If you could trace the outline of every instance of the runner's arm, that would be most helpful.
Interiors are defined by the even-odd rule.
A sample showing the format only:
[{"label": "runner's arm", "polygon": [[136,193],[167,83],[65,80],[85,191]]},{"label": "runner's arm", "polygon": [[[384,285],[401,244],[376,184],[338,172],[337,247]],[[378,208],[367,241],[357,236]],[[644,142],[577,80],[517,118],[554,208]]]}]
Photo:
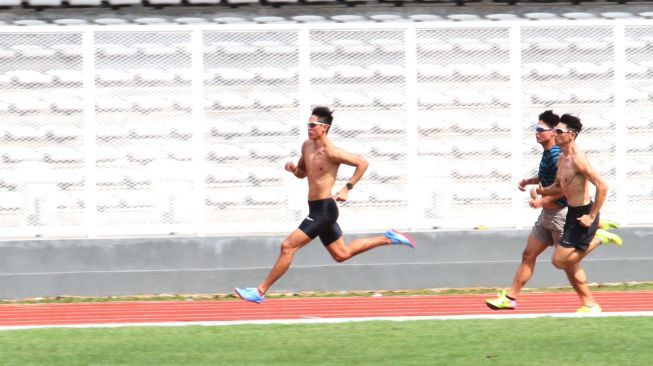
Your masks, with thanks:
[{"label": "runner's arm", "polygon": [[305,164],[303,150],[304,146],[302,146],[302,153],[296,165],[293,161],[291,161],[287,162],[285,166],[285,170],[294,174],[297,178],[302,179],[306,177],[307,175],[306,170],[306,166]]},{"label": "runner's arm", "polygon": [[334,196],[334,200],[341,202],[347,201],[349,192],[353,187],[362,177],[368,166],[367,160],[358,155],[350,153],[340,149],[333,149],[330,153],[330,158],[335,162],[339,164],[343,164],[356,167],[353,174],[347,182],[346,186],[341,188]]},{"label": "runner's arm", "polygon": [[536,193],[541,195],[544,196],[553,196],[563,194],[559,178],[556,175],[556,178],[553,184],[547,187],[542,187],[541,185],[536,189]]},{"label": "runner's arm", "polygon": [[529,205],[534,208],[543,208],[548,210],[552,210],[561,208],[561,206],[555,202],[564,197],[565,195],[561,194],[549,196],[538,196],[536,192],[536,188],[531,189],[531,199]]},{"label": "runner's arm", "polygon": [[368,161],[359,155],[348,152],[341,149],[336,148],[333,152],[332,159],[337,162],[343,164],[355,167],[355,170],[348,182],[353,185],[356,185],[358,181],[362,178],[369,165]]},{"label": "runner's arm", "polygon": [[525,187],[528,185],[537,184],[539,184],[539,177],[537,176],[533,176],[535,177],[526,178],[522,179],[518,184],[518,189],[522,191],[525,191]]},{"label": "runner's arm", "polygon": [[307,175],[305,162],[303,154],[299,159],[298,163],[293,173],[296,177],[302,179],[306,177]]}]

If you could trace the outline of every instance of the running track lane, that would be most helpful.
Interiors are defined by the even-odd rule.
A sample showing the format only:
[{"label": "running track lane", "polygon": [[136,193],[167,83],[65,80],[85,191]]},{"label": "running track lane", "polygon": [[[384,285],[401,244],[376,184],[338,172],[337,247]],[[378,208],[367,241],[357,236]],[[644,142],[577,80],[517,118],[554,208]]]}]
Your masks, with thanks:
[{"label": "running track lane", "polygon": [[[354,318],[449,316],[494,314],[542,314],[573,313],[581,305],[575,293],[527,293],[520,296],[518,310],[494,311],[487,308],[483,300],[493,295],[398,296],[378,297],[313,298],[294,298],[268,299],[259,305],[240,300],[226,301],[188,301],[128,302],[54,304],[22,304],[0,305],[0,328],[34,326],[99,325],[149,323],[261,321]],[[605,312],[653,312],[653,291],[627,291],[623,292],[595,292],[594,296]]]}]

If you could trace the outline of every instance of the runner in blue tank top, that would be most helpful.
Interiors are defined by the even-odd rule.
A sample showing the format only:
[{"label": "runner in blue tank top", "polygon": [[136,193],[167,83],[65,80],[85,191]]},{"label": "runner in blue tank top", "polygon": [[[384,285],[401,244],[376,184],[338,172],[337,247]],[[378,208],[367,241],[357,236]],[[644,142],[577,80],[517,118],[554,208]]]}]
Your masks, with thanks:
[{"label": "runner in blue tank top", "polygon": [[[558,158],[560,151],[560,146],[554,145],[547,150],[545,146],[540,162],[538,173],[539,184],[545,187],[554,183],[557,172]],[[567,202],[564,196],[553,202],[561,207],[567,207]],[[540,134],[551,133],[550,131],[544,131],[544,127],[536,126],[536,133],[538,128],[543,130]]]}]

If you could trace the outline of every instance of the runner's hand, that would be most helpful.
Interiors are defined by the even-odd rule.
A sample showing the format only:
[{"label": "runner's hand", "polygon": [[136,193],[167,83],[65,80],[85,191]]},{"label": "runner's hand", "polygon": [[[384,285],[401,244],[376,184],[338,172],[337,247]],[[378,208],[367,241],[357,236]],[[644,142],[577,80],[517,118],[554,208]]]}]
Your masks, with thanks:
[{"label": "runner's hand", "polygon": [[523,179],[519,181],[518,185],[518,189],[521,191],[525,191],[525,190],[527,183],[525,179]]},{"label": "runner's hand", "polygon": [[582,216],[577,219],[581,225],[581,226],[586,227],[590,227],[594,221],[594,217],[593,219],[589,214],[588,216],[587,214]]},{"label": "runner's hand", "polygon": [[293,173],[295,172],[296,166],[294,162],[292,161],[288,161],[285,165],[285,167],[284,167],[286,171]]},{"label": "runner's hand", "polygon": [[534,186],[530,191],[531,200],[529,202],[530,207],[535,208],[539,208],[543,206],[542,198],[538,196],[536,192],[536,188]]},{"label": "runner's hand", "polygon": [[343,188],[334,195],[333,198],[338,202],[346,202],[348,198],[348,193],[349,193],[347,189]]}]

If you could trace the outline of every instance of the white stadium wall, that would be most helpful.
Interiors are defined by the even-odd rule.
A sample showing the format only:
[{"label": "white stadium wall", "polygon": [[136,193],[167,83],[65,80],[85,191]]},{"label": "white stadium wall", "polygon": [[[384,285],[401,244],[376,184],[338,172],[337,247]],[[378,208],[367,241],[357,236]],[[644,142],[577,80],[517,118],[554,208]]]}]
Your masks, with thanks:
[{"label": "white stadium wall", "polygon": [[[336,145],[366,156],[371,168],[342,207],[340,222],[345,231],[375,231],[389,226],[410,229],[530,226],[537,212],[527,206],[527,194],[515,189],[518,179],[535,174],[541,150],[532,131],[539,113],[547,109],[579,115],[585,126],[577,141],[611,187],[602,215],[632,226],[653,224],[653,21],[646,20],[572,22],[331,24],[153,26],[3,27],[0,34],[0,238],[55,237],[88,238],[153,235],[202,235],[285,233],[293,229],[306,213],[306,183],[283,171],[285,161],[296,158],[306,134],[305,123],[313,105],[328,105],[336,111],[331,136]],[[337,184],[344,184],[352,169],[342,167]]]}]

